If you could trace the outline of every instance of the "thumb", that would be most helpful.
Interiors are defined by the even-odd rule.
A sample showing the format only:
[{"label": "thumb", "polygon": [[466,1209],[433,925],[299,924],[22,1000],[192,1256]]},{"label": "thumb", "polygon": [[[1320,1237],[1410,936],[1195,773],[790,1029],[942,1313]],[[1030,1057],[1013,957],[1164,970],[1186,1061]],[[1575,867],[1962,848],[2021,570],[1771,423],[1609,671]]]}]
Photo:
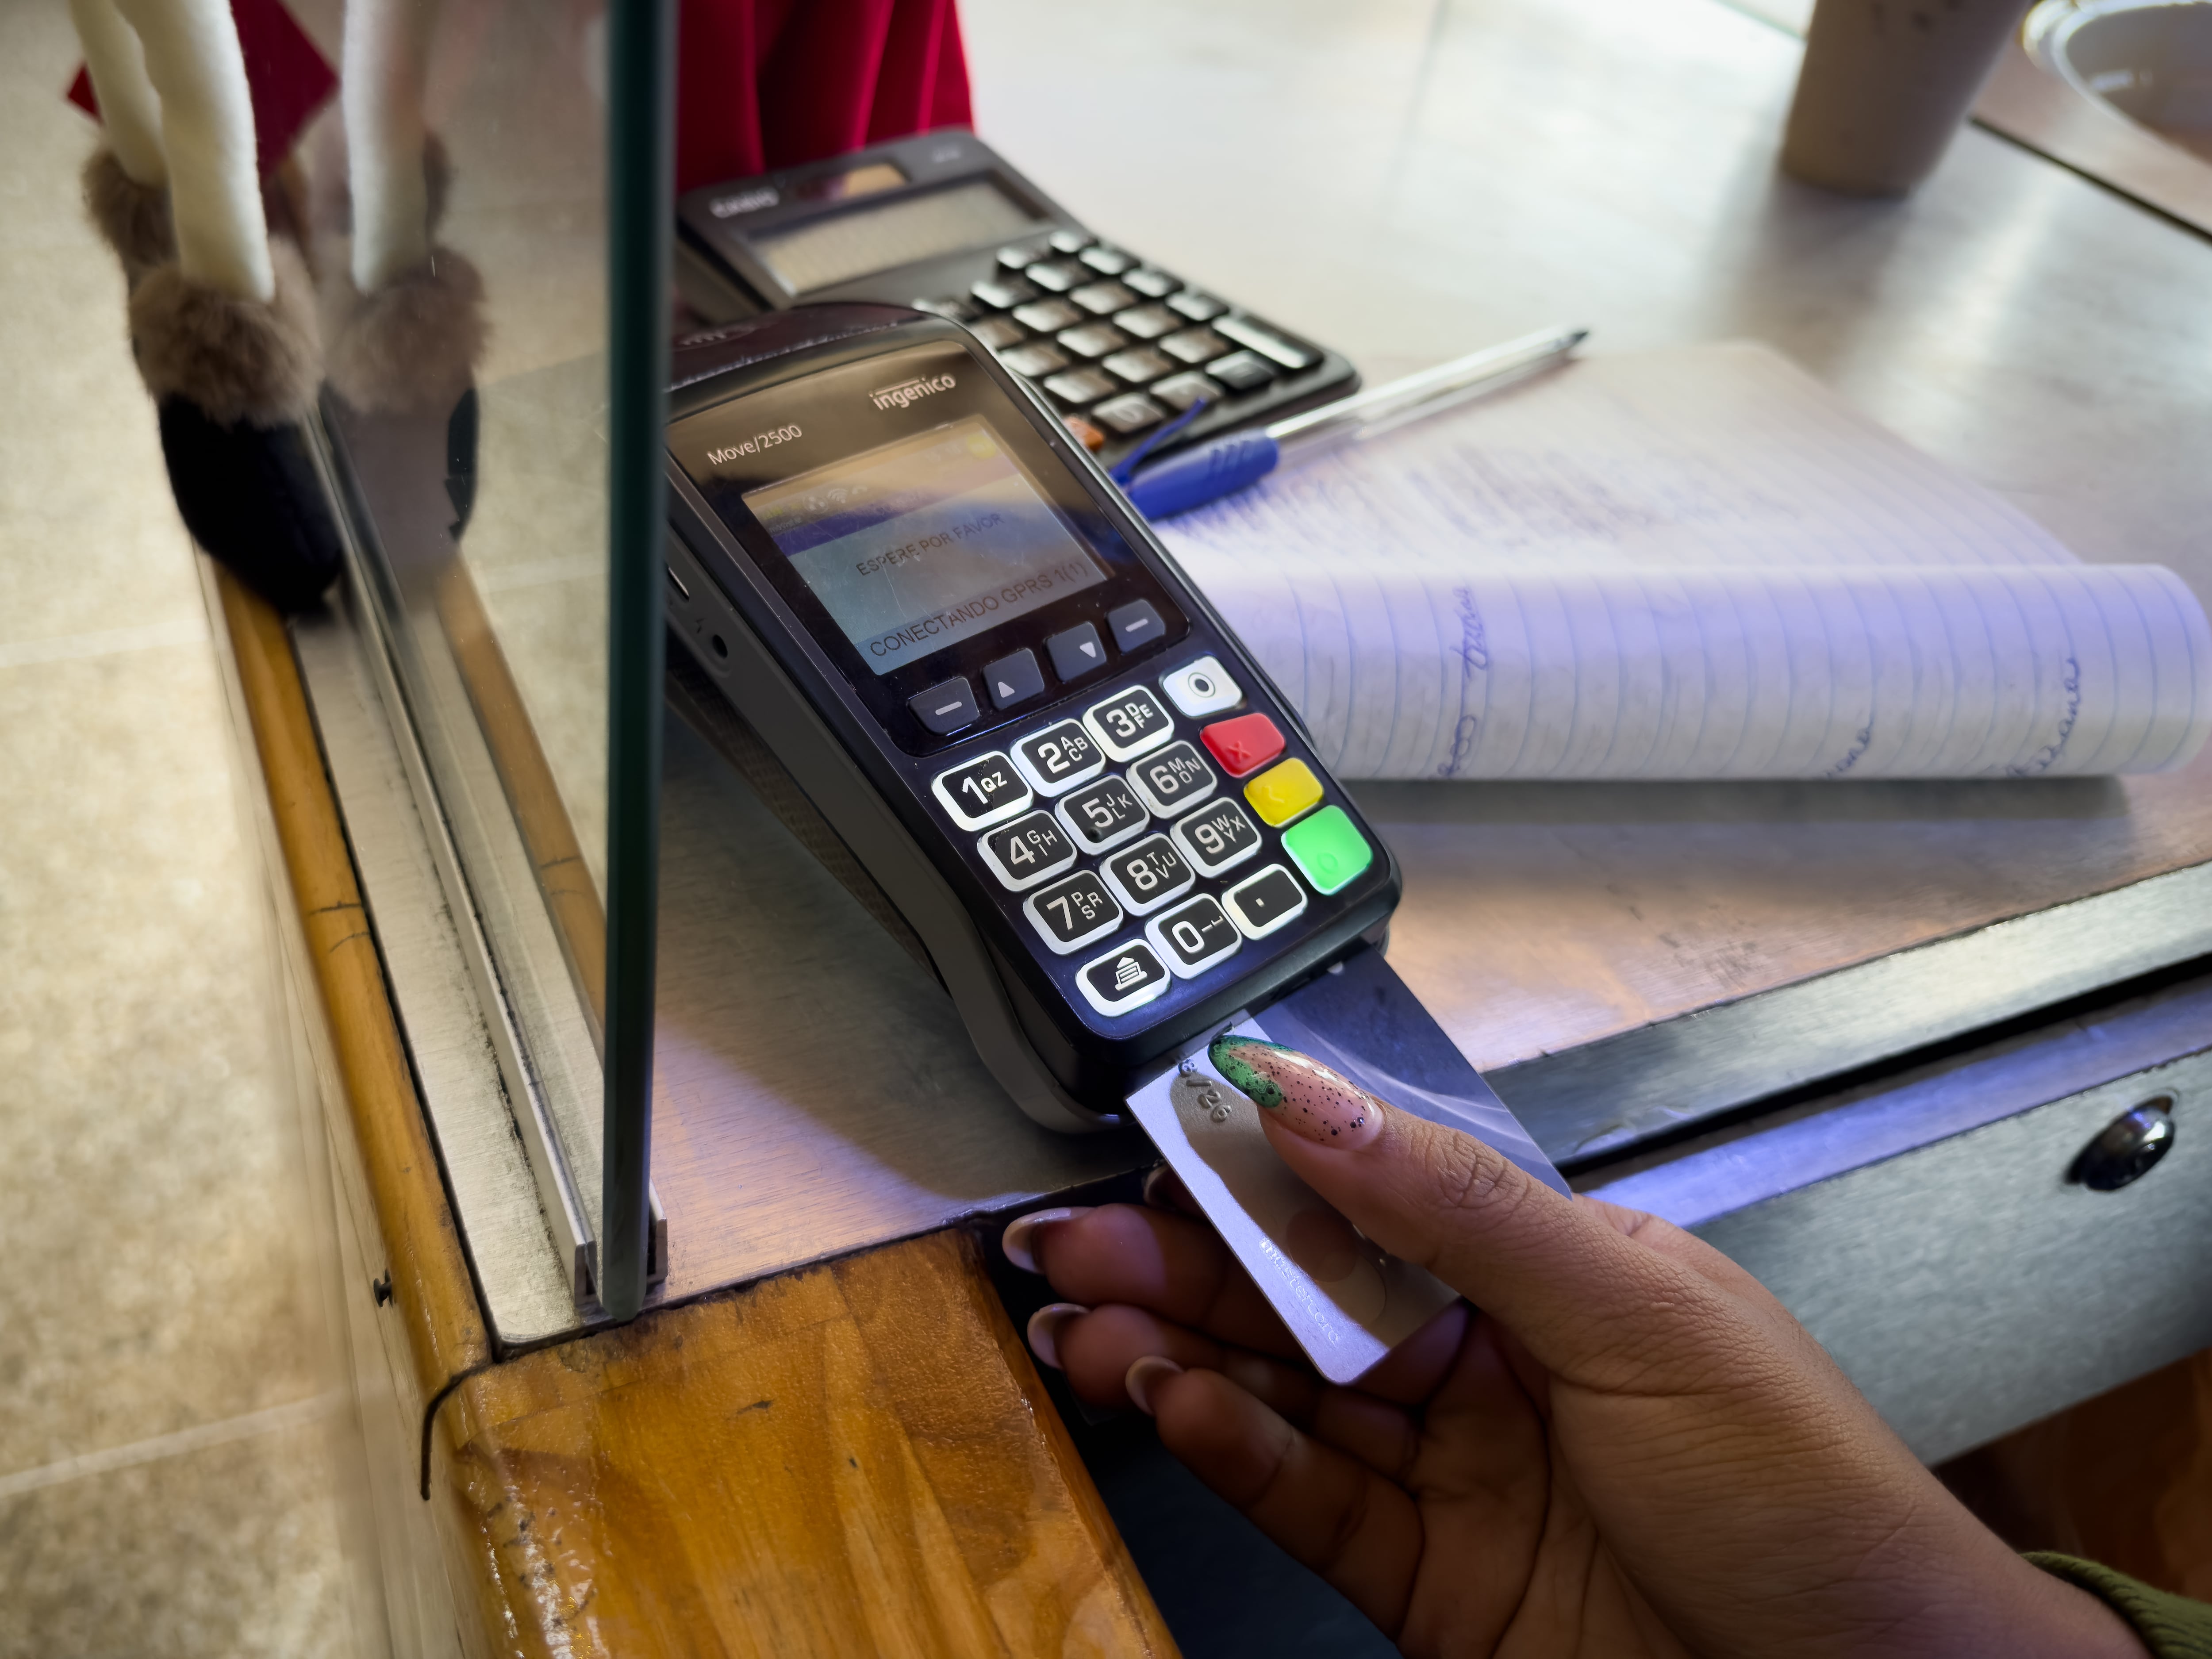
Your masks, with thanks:
[{"label": "thumb", "polygon": [[1394,1109],[1306,1054],[1248,1037],[1224,1035],[1209,1053],[1220,1074],[1256,1102],[1270,1139],[1288,1166],[1377,1245],[1429,1271],[1511,1330],[1538,1361],[1555,1373],[1601,1387],[1622,1361],[1638,1368],[1698,1344],[1727,1293],[1685,1266],[1629,1237],[1597,1210],[1561,1195],[1475,1138]]}]

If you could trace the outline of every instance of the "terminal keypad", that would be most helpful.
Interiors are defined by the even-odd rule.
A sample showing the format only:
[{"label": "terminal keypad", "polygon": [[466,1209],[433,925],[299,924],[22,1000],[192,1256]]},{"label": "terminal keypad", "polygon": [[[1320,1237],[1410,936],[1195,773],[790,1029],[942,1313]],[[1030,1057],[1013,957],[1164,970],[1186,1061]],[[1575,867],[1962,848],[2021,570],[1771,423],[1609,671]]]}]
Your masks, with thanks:
[{"label": "terminal keypad", "polygon": [[1093,702],[1077,718],[1047,719],[999,750],[950,768],[933,780],[932,793],[962,829],[975,831],[975,855],[1000,890],[1023,895],[1020,908],[1041,945],[1056,957],[1077,957],[1075,988],[1096,1014],[1115,1018],[1228,964],[1253,942],[1282,933],[1321,898],[1343,890],[1374,862],[1375,852],[1348,811],[1322,802],[1330,788],[1304,762],[1288,756],[1281,729],[1249,705],[1217,658],[1200,656]]}]

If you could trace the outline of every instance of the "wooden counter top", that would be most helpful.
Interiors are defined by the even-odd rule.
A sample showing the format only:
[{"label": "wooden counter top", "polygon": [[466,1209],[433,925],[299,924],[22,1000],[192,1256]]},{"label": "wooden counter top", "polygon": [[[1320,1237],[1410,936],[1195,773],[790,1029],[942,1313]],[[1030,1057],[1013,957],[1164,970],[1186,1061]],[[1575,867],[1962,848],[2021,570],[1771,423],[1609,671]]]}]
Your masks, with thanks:
[{"label": "wooden counter top", "polygon": [[426,1509],[437,1550],[462,1651],[520,1655],[1173,1655],[1176,1648],[965,1234],[943,1231],[643,1316],[632,1325],[502,1358],[489,1342],[410,1073],[284,623],[225,575],[218,582],[229,651],[268,797],[336,1079],[337,1161],[358,1175],[359,1207],[337,1219],[362,1235],[347,1258],[388,1264],[374,1283],[348,1284],[346,1294],[396,1327],[408,1372],[394,1392],[420,1414]]}]

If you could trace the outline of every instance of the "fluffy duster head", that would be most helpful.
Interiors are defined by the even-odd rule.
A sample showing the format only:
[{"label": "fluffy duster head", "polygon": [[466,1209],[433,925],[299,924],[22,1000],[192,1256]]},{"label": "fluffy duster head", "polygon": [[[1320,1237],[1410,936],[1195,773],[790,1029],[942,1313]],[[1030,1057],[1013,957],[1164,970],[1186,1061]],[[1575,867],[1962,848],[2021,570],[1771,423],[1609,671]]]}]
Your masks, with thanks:
[{"label": "fluffy duster head", "polygon": [[373,295],[363,296],[352,282],[350,258],[333,258],[322,291],[323,334],[327,344],[326,374],[331,386],[353,407],[364,412],[447,414],[473,383],[488,337],[482,278],[471,263],[448,248],[434,247],[427,262]]},{"label": "fluffy duster head", "polygon": [[275,296],[267,302],[235,298],[188,281],[173,264],[154,270],[134,289],[129,305],[131,332],[141,375],[157,402],[181,397],[222,428],[243,422],[266,428],[297,421],[313,406],[320,362],[313,289],[295,247],[278,240],[271,244],[276,277]]},{"label": "fluffy duster head", "polygon": [[167,186],[144,185],[129,176],[112,151],[102,147],[88,158],[82,174],[83,199],[91,222],[120,260],[128,283],[134,285],[154,268],[175,258],[175,240]]}]

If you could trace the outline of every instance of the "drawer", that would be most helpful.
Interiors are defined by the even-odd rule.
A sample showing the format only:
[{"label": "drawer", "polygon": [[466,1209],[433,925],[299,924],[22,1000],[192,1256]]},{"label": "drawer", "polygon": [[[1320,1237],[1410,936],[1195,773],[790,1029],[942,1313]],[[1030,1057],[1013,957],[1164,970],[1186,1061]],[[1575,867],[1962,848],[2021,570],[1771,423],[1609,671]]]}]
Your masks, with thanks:
[{"label": "drawer", "polygon": [[[1593,1170],[1577,1187],[1686,1224],[1761,1279],[1817,1337],[1918,1455],[1936,1462],[2212,1344],[2212,1276],[2203,1270],[2212,1233],[2212,985],[2198,982],[2048,1029],[1646,1161],[1638,1169]],[[2152,1099],[2167,1102],[2175,1133],[2167,1153],[2137,1180],[2100,1192],[2069,1179],[2078,1155],[2113,1120]]]}]

